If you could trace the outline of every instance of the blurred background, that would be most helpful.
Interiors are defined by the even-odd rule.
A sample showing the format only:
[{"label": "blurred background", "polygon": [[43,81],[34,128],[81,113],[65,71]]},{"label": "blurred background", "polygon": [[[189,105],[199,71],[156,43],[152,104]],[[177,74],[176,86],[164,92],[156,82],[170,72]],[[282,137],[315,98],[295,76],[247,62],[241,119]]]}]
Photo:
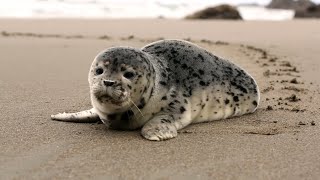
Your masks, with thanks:
[{"label": "blurred background", "polygon": [[[320,5],[319,7],[320,0],[315,0],[311,1],[307,0],[231,0],[169,0],[22,0],[0,0],[1,4],[0,9],[0,17],[3,18],[186,18],[184,17],[199,19],[232,19],[255,20],[285,20],[304,17],[320,17]],[[193,13],[198,12],[197,15]],[[221,7],[222,4],[226,5]],[[209,9],[205,8],[212,7]]]}]

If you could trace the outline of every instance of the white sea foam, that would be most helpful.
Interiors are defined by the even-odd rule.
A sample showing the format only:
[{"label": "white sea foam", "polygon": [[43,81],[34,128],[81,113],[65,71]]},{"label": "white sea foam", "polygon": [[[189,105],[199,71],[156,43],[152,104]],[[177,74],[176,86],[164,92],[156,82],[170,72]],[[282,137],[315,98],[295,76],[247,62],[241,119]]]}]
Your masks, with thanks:
[{"label": "white sea foam", "polygon": [[[172,18],[182,18],[191,13],[209,6],[213,6],[224,3],[227,1],[223,0],[146,0],[0,0],[0,17],[27,18],[155,18],[159,17]],[[240,13],[245,20],[284,20],[293,18],[293,11],[287,10],[269,10],[262,7],[239,6],[238,8]],[[231,0],[227,2],[234,5],[238,3],[246,3],[253,2],[250,0]],[[259,0],[259,4],[266,4],[270,0]]]},{"label": "white sea foam", "polygon": [[241,16],[244,20],[275,20],[273,21],[288,20],[293,19],[295,12],[292,10],[272,9],[268,9],[264,7],[246,6],[240,6],[239,5],[238,10]]}]

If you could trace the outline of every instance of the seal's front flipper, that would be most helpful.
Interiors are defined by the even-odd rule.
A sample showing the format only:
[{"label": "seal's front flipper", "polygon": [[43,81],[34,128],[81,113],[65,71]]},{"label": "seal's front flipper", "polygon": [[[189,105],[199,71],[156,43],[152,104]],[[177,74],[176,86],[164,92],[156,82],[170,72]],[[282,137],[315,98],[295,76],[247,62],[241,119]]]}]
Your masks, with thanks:
[{"label": "seal's front flipper", "polygon": [[100,119],[98,115],[95,111],[93,107],[92,109],[78,112],[74,113],[60,113],[55,115],[51,115],[51,119],[54,120],[59,121],[72,122],[85,123],[89,123],[98,122]]},{"label": "seal's front flipper", "polygon": [[177,136],[177,131],[185,127],[189,124],[191,123],[191,118],[190,120],[186,117],[180,114],[181,115],[160,115],[156,116],[146,123],[143,127],[141,131],[142,136],[147,139],[149,140],[156,141],[166,140],[171,139]]}]

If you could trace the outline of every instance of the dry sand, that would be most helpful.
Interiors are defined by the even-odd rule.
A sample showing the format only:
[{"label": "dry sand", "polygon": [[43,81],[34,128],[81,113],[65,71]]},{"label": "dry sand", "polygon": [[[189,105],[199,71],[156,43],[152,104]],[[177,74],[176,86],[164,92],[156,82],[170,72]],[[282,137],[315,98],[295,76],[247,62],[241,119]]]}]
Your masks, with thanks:
[{"label": "dry sand", "polygon": [[[320,175],[320,77],[319,69],[320,37],[320,21],[312,20],[301,20],[282,22],[195,21],[163,20],[11,20],[1,19],[0,24],[0,95],[1,121],[0,132],[0,179],[63,179],[67,178],[128,179],[284,179],[318,179]],[[90,108],[89,93],[87,78],[89,67],[95,55],[101,50],[111,46],[124,45],[139,47],[159,38],[188,38],[218,55],[231,60],[245,69],[256,78],[261,90],[261,103],[256,113],[226,120],[192,125],[180,131],[177,138],[162,142],[151,142],[143,139],[137,130],[129,132],[108,130],[102,124],[84,124],[50,121],[50,114],[65,111],[76,111]]]}]

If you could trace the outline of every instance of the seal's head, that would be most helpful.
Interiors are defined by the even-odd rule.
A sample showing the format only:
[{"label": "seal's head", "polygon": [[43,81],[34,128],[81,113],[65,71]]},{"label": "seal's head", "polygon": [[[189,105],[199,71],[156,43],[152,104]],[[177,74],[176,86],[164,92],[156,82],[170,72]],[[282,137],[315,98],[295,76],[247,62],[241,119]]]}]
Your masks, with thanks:
[{"label": "seal's head", "polygon": [[133,103],[138,104],[140,103],[144,96],[150,89],[154,82],[154,78],[152,75],[154,70],[153,67],[148,59],[148,55],[140,50],[127,47],[118,47],[116,48],[110,48],[105,50],[98,54],[93,62],[89,72],[89,76],[88,78],[90,86],[90,91],[92,103],[94,107],[105,113],[125,112]]}]

